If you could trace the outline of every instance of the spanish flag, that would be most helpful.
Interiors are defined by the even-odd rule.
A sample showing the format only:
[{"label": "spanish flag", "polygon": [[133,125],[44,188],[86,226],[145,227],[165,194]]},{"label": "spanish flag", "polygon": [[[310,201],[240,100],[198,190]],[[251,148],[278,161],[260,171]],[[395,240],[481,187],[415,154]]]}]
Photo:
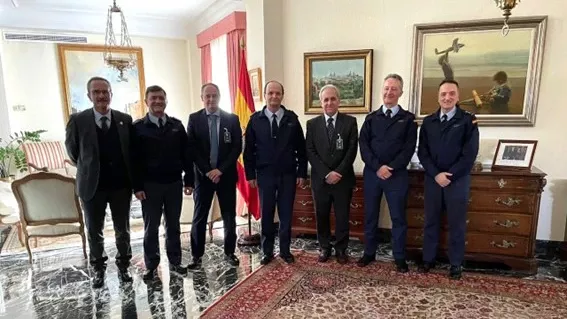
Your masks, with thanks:
[{"label": "spanish flag", "polygon": [[[234,108],[234,112],[239,118],[243,134],[245,133],[250,117],[256,111],[252,94],[251,84],[246,63],[245,54],[244,49],[241,55],[241,62],[239,70],[239,76]],[[250,188],[247,182],[244,167],[242,153],[237,163],[238,179],[237,187],[243,200],[244,200],[247,206],[249,214],[252,214],[257,221],[260,217],[259,202],[257,188]]]}]

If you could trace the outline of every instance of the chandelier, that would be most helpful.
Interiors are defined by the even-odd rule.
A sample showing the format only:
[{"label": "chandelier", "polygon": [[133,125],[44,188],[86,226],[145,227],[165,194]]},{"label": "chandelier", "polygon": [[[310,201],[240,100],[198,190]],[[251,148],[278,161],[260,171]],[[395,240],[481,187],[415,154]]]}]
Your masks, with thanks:
[{"label": "chandelier", "polygon": [[509,18],[511,14],[511,10],[515,8],[516,6],[520,1],[521,0],[494,0],[498,8],[503,11],[504,21],[504,25],[502,29],[502,33],[505,37],[509,32],[509,28],[510,29],[508,24]]},{"label": "chandelier", "polygon": [[[109,7],[107,19],[105,41],[104,62],[109,66],[115,69],[119,72],[119,81],[127,82],[129,80],[124,76],[124,72],[134,67],[136,63],[132,49],[124,52],[124,48],[131,49],[132,45],[127,26],[123,12],[116,4],[116,0],[114,0],[113,5]],[[114,31],[113,20],[113,14],[118,14],[120,21],[120,31],[119,38],[117,39]]]}]

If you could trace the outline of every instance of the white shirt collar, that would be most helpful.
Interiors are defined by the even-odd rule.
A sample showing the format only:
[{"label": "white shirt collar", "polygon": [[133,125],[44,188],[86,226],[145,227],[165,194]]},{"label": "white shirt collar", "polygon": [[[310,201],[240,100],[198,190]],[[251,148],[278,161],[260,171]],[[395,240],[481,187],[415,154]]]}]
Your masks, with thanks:
[{"label": "white shirt collar", "polygon": [[329,116],[325,113],[324,112],[325,122],[326,126],[328,123],[329,118],[333,118],[333,125],[336,125],[337,115],[338,115],[338,111],[331,117]]}]

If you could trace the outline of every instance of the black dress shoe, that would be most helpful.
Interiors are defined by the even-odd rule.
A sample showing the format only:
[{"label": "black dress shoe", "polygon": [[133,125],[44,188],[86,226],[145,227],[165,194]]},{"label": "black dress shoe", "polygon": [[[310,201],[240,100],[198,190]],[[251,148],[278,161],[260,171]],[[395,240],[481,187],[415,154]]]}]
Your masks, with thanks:
[{"label": "black dress shoe", "polygon": [[360,267],[364,267],[371,263],[372,262],[376,260],[375,256],[368,255],[364,254],[357,262],[357,265]]},{"label": "black dress shoe", "polygon": [[348,255],[345,253],[340,253],[336,255],[337,261],[340,264],[347,264],[348,262]]},{"label": "black dress shoe", "polygon": [[119,268],[118,274],[119,280],[122,282],[132,282],[133,280],[132,275],[131,277],[130,271],[126,268],[121,268],[120,270]]},{"label": "black dress shoe", "polygon": [[240,264],[239,260],[235,254],[225,254],[224,259],[232,266],[238,266]]},{"label": "black dress shoe", "polygon": [[105,271],[103,270],[96,270],[95,273],[92,283],[92,287],[95,288],[101,288],[104,284],[105,275]]},{"label": "black dress shoe", "polygon": [[432,269],[434,268],[435,264],[432,262],[424,262],[418,265],[418,272],[421,273],[427,273]]},{"label": "black dress shoe", "polygon": [[157,278],[157,269],[148,269],[144,272],[143,276],[143,280],[146,281],[148,281],[153,280],[156,276]]},{"label": "black dress shoe", "polygon": [[288,264],[294,263],[295,260],[293,255],[291,254],[287,254],[283,255],[280,255],[281,258]]},{"label": "black dress shoe", "polygon": [[184,267],[180,265],[174,265],[170,264],[169,267],[170,272],[172,272],[176,273],[180,275],[184,275],[187,274],[187,267]]},{"label": "black dress shoe", "polygon": [[405,273],[409,272],[409,268],[408,265],[404,259],[400,259],[395,261],[396,267],[397,272],[404,273]]},{"label": "black dress shoe", "polygon": [[325,262],[330,258],[331,254],[330,250],[327,250],[325,249],[321,251],[318,258],[318,262],[324,263]]},{"label": "black dress shoe", "polygon": [[273,256],[269,255],[264,255],[261,260],[260,263],[262,265],[266,265],[272,261],[273,260]]},{"label": "black dress shoe", "polygon": [[201,268],[202,264],[202,260],[200,257],[196,259],[193,259],[192,263],[190,263],[187,267],[187,269],[192,270],[198,269]]},{"label": "black dress shoe", "polygon": [[457,280],[461,279],[462,275],[462,267],[460,266],[451,266],[449,272],[449,278],[452,279]]}]

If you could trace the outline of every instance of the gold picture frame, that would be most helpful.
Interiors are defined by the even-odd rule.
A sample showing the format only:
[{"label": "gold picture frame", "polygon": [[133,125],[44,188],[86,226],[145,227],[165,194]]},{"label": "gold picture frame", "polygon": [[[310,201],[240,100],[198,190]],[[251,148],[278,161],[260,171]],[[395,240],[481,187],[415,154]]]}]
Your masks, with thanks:
[{"label": "gold picture frame", "polygon": [[260,68],[255,68],[248,71],[251,84],[252,95],[255,102],[263,102],[262,73]]},{"label": "gold picture frame", "polygon": [[318,95],[321,87],[326,84],[334,84],[339,88],[341,101],[340,112],[354,114],[360,114],[369,113],[371,109],[372,89],[373,53],[373,49],[362,49],[360,50],[332,51],[324,52],[314,52],[304,53],[304,94],[305,114],[318,114],[322,113],[322,108],[320,104]]},{"label": "gold picture frame", "polygon": [[137,62],[134,67],[124,72],[124,79],[119,79],[119,72],[104,63],[103,55],[105,51],[105,45],[67,44],[57,44],[63,100],[63,112],[66,124],[68,122],[70,115],[92,107],[92,102],[88,99],[86,86],[88,79],[94,76],[99,76],[105,78],[110,82],[113,92],[111,107],[115,109],[131,115],[134,120],[143,117],[146,112],[146,106],[144,101],[145,87],[145,80],[142,48],[136,47],[132,48],[120,47],[113,48],[113,55],[133,56]]},{"label": "gold picture frame", "polygon": [[533,17],[515,17],[509,21],[510,31],[507,36],[502,36],[502,19],[496,19],[420,24],[414,25],[414,40],[413,44],[409,110],[415,114],[419,124],[428,115],[436,111],[438,107],[438,84],[445,79],[455,79],[460,85],[460,99],[459,104],[462,109],[475,114],[480,126],[534,126],[536,116],[547,22],[547,16],[535,16]]}]

